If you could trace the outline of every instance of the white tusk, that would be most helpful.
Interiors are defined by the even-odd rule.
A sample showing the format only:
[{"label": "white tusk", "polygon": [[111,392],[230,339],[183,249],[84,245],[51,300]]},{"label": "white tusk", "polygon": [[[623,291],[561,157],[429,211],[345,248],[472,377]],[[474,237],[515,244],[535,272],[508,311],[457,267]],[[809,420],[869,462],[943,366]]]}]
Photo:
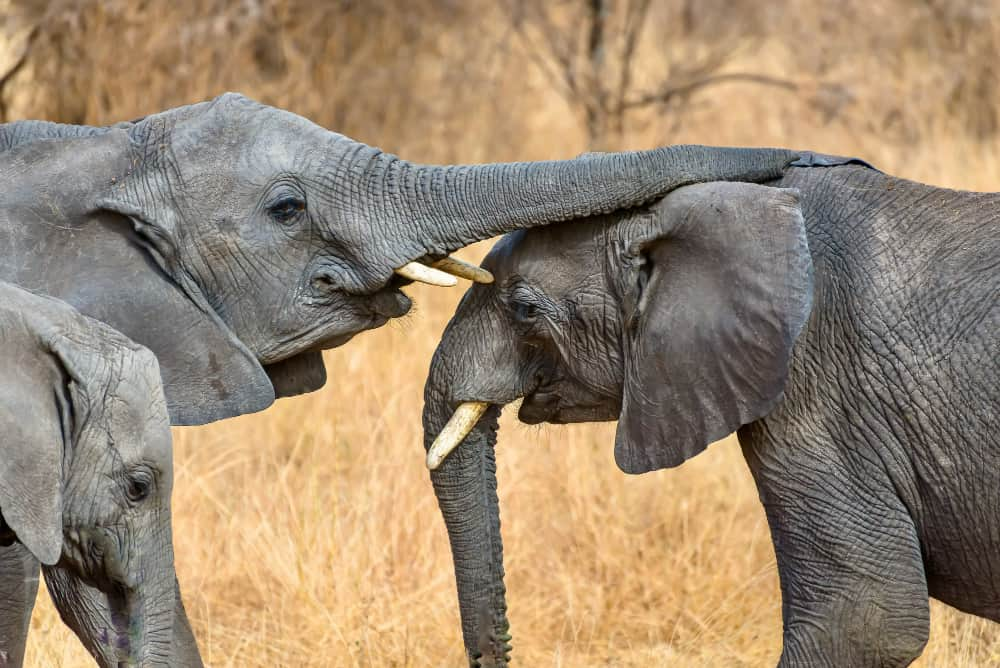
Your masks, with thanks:
[{"label": "white tusk", "polygon": [[478,283],[487,284],[493,283],[494,279],[493,275],[488,271],[480,267],[450,256],[434,262],[431,266],[449,274]]},{"label": "white tusk", "polygon": [[451,287],[457,285],[457,280],[452,276],[445,272],[417,262],[410,262],[395,270],[395,273],[407,279],[414,281],[442,287]]},{"label": "white tusk", "polygon": [[448,422],[439,434],[428,451],[426,462],[428,469],[433,470],[437,469],[444,460],[465,438],[469,434],[485,411],[489,404],[485,402],[466,402],[459,405]]}]

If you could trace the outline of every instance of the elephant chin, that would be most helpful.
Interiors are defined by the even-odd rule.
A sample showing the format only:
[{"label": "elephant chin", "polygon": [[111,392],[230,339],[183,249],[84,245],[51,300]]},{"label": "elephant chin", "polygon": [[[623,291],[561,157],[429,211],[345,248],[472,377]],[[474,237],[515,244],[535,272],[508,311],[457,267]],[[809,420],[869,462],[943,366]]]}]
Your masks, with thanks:
[{"label": "elephant chin", "polygon": [[[430,475],[448,531],[454,563],[465,646],[471,667],[507,666],[511,649],[504,583],[503,550],[500,526],[494,446],[496,442],[500,407],[492,404],[464,442]],[[442,403],[425,409],[424,421],[428,447],[435,434],[443,427],[449,416],[448,406]]]}]

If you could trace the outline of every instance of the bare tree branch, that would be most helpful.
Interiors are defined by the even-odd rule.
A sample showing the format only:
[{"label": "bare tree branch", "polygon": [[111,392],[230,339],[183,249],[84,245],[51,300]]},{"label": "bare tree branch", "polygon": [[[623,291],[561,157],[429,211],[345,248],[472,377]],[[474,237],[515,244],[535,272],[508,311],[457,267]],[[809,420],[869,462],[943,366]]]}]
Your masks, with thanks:
[{"label": "bare tree branch", "polygon": [[632,82],[633,60],[651,0],[633,0],[627,7],[624,31],[624,45],[621,56],[621,73],[619,77],[618,86],[614,108],[617,115],[616,124],[618,133],[623,131],[623,116],[626,109],[625,104],[625,99],[630,90]]},{"label": "bare tree branch", "polygon": [[579,46],[575,41],[572,31],[561,30],[552,20],[547,10],[545,3],[537,3],[531,2],[527,4],[535,11],[535,19],[549,46],[549,50],[555,60],[564,70],[567,82],[571,83],[571,89],[579,92],[579,85],[576,78],[576,72],[577,68],[574,62],[576,54],[579,53]]},{"label": "bare tree branch", "polygon": [[[514,30],[524,45],[529,57],[564,99],[571,104],[579,94],[579,88],[574,74],[575,70],[572,61],[572,52],[568,46],[561,45],[558,29],[549,22],[544,10],[539,10],[534,18],[548,48],[536,43],[529,34],[525,26],[526,21],[517,9],[524,10],[525,4],[514,1],[504,3],[504,8],[507,12]],[[550,60],[560,67],[555,68]]]},{"label": "bare tree branch", "polygon": [[771,76],[751,73],[724,73],[704,77],[678,85],[666,87],[658,91],[647,93],[625,102],[623,109],[630,110],[654,104],[664,104],[672,101],[677,98],[689,95],[699,89],[726,82],[744,82],[772,86],[792,91],[797,90],[798,86],[795,82]]},{"label": "bare tree branch", "polygon": [[606,47],[606,25],[608,18],[608,9],[605,0],[587,0],[587,15],[589,23],[587,33],[587,49],[589,93],[583,100],[585,111],[590,148],[604,150],[604,138],[608,107],[606,89],[604,85]]}]

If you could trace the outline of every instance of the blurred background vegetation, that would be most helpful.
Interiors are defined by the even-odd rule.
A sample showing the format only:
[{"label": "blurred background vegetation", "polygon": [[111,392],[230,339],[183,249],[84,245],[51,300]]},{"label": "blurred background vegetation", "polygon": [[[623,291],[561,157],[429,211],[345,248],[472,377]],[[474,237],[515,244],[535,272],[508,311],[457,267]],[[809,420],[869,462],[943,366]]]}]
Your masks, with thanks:
[{"label": "blurred background vegetation", "polygon": [[306,116],[319,124],[414,159],[432,161],[486,161],[567,156],[586,149],[618,149],[679,142],[791,145],[906,161],[921,142],[951,137],[988,143],[997,135],[1000,88],[998,5],[990,0],[829,0],[770,2],[755,0],[332,0],[174,0],[170,2],[110,0],[0,0],[5,18],[0,41],[0,121],[27,117],[96,124],[126,119],[235,90]]},{"label": "blurred background vegetation", "polygon": [[[897,175],[951,187],[997,190],[1000,122],[1000,2],[993,0],[416,0],[50,0],[0,0],[0,122],[28,117],[87,124],[109,124],[233,91],[297,112],[328,128],[419,162],[476,162],[563,158],[585,151],[643,148],[668,143],[786,146],[862,157]],[[418,314],[325,354],[331,380],[320,393],[282,402],[263,413],[198,429],[176,429],[175,535],[178,570],[192,620],[210,666],[460,666],[462,651],[448,545],[422,461],[420,417],[423,378],[435,344],[462,291],[412,287]],[[780,608],[773,552],[752,480],[731,438],[676,470],[628,478],[612,461],[613,424],[538,429],[518,428],[507,410],[497,452],[516,661],[523,666],[773,666],[780,647]],[[931,641],[921,663],[934,666],[1000,665],[997,627],[934,604]],[[43,599],[34,617],[29,666],[85,666],[85,655]],[[488,243],[464,251],[467,259],[481,259]]]}]

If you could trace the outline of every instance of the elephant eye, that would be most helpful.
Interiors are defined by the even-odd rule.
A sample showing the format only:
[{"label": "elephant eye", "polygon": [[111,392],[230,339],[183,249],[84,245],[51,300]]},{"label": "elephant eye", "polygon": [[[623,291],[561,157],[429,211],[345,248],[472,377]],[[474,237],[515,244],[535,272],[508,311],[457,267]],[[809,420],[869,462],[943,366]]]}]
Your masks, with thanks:
[{"label": "elephant eye", "polygon": [[146,499],[152,491],[154,484],[153,475],[148,469],[136,469],[129,473],[126,480],[125,492],[130,502],[139,503]]},{"label": "elephant eye", "polygon": [[523,323],[528,323],[536,319],[538,312],[537,305],[518,300],[515,300],[510,303],[511,310],[515,319]]},{"label": "elephant eye", "polygon": [[296,197],[286,196],[271,204],[268,208],[269,215],[278,222],[287,222],[298,216],[305,208],[305,202]]}]

